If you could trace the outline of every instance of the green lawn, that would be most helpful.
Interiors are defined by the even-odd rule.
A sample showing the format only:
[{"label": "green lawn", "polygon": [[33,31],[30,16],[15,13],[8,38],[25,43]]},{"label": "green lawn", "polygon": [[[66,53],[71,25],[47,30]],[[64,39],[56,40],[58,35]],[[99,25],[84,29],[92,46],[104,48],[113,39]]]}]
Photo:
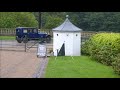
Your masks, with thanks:
[{"label": "green lawn", "polygon": [[119,76],[116,74],[114,72],[112,68],[113,67],[107,66],[106,66],[102,64],[90,59],[89,57],[85,56],[82,56],[78,57],[74,57],[74,59],[73,61],[71,57],[57,57],[56,61],[55,58],[56,57],[50,57],[50,59],[48,63],[48,65],[46,69],[45,76],[45,78],[120,78],[120,76]]},{"label": "green lawn", "polygon": [[15,40],[15,36],[0,36],[0,40]]}]

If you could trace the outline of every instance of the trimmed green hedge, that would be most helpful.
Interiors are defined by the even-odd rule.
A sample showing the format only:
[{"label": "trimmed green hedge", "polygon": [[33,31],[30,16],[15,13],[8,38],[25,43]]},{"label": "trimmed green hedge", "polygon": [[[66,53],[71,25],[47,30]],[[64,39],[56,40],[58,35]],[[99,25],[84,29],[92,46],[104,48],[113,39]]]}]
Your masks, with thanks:
[{"label": "trimmed green hedge", "polygon": [[114,59],[114,63],[113,61],[112,66],[115,72],[116,73],[120,75],[120,52]]},{"label": "trimmed green hedge", "polygon": [[[116,55],[120,53],[120,33],[99,33],[101,34],[97,34],[93,36],[87,41],[86,40],[85,44],[82,45],[82,53],[85,54],[89,55],[96,60],[101,63],[107,65],[114,65],[113,67],[115,68],[112,68],[116,70],[116,64],[119,62],[117,57],[119,57]],[[117,71],[118,69],[119,68],[119,71],[120,69],[120,67],[119,67],[117,67]],[[112,64],[113,62],[118,62],[113,64]],[[120,70],[119,72],[120,74]]]}]

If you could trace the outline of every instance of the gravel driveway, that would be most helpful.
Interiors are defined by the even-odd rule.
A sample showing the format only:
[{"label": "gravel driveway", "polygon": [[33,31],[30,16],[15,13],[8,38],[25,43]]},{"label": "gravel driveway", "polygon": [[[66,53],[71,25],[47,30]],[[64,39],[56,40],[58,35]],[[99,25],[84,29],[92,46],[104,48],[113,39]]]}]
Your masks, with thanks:
[{"label": "gravel driveway", "polygon": [[38,59],[36,56],[36,53],[32,53],[28,52],[27,53],[23,52],[7,51],[0,51],[0,60],[1,60],[0,64],[1,70],[0,75],[1,73],[1,78],[31,78],[33,77],[33,73],[34,75],[37,71],[37,70],[39,67],[41,61],[39,57]]},{"label": "gravel driveway", "polygon": [[[4,50],[3,46],[1,50],[0,48],[0,77],[3,78],[35,78],[35,74],[37,74],[37,72],[41,72],[37,70],[40,70],[40,65],[42,65],[42,67],[45,66],[40,63],[42,63],[44,59],[38,58],[37,58],[36,54],[37,56],[36,52],[37,54],[37,48],[32,48],[26,52],[25,53],[23,48],[20,48],[23,50],[19,51],[15,50],[12,51],[12,49],[19,49],[17,48],[7,48],[7,50]],[[48,61],[48,58],[47,59]]]}]

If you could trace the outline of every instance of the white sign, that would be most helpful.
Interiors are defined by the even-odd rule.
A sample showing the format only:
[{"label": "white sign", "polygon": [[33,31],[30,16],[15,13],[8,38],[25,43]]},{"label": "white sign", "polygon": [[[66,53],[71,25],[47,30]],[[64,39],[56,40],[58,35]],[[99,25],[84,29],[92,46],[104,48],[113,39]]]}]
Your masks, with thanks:
[{"label": "white sign", "polygon": [[38,48],[37,56],[42,56],[42,57],[46,56],[46,54],[47,50],[45,45],[40,45],[39,43]]}]

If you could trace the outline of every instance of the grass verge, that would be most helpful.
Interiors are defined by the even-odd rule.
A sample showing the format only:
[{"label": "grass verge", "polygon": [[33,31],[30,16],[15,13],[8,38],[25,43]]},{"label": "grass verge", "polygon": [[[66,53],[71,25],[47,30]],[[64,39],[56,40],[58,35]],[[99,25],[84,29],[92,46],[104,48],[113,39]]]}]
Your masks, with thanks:
[{"label": "grass verge", "polygon": [[81,56],[77,57],[73,57],[74,59],[73,61],[71,57],[57,57],[56,61],[55,58],[56,57],[50,57],[50,59],[48,63],[48,65],[46,69],[45,76],[45,78],[120,78],[120,76],[119,76],[116,74],[114,72],[112,68],[113,67],[103,65],[103,64],[97,62],[86,56]]},{"label": "grass verge", "polygon": [[15,40],[15,36],[0,36],[0,40]]}]

